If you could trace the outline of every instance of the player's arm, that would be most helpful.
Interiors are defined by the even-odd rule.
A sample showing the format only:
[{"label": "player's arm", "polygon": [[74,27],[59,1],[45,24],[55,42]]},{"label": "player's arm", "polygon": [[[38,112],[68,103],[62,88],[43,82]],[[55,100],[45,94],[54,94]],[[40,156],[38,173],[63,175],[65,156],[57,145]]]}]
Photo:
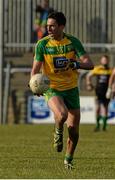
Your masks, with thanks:
[{"label": "player's arm", "polygon": [[[44,57],[43,56],[42,47],[40,42],[39,41],[36,45],[35,50],[35,54],[33,62],[32,69],[30,75],[30,80],[32,76],[40,72],[41,67],[43,62]],[[28,86],[30,87],[29,83]],[[38,96],[40,95],[38,94],[37,94]]]},{"label": "player's arm", "polygon": [[114,81],[115,77],[115,67],[109,79],[109,85],[108,85],[111,89],[112,87],[112,85]]},{"label": "player's arm", "polygon": [[109,99],[111,98],[112,90],[112,86],[115,79],[115,67],[109,79],[109,80],[108,88],[106,94],[106,98]]},{"label": "player's arm", "polygon": [[[76,55],[79,59],[76,64],[76,69],[81,69],[90,70],[94,68],[93,62],[92,61],[89,56],[86,52],[82,44],[77,38],[74,38],[72,39],[75,50]],[[75,63],[74,64],[75,66]]]},{"label": "player's arm", "polygon": [[93,62],[91,60],[87,54],[80,56],[79,61],[78,61],[71,59],[72,60],[68,63],[70,63],[70,67],[73,69],[81,69],[90,70],[94,68]]},{"label": "player's arm", "polygon": [[94,76],[91,70],[86,76],[86,87],[88,91],[89,89],[89,91],[93,89],[92,80],[93,75]]},{"label": "player's arm", "polygon": [[43,62],[34,60],[33,63],[32,69],[31,72],[31,77],[35,74],[39,73]]},{"label": "player's arm", "polygon": [[35,54],[33,62],[33,64],[31,72],[31,76],[33,76],[35,74],[39,73],[43,62],[44,60],[43,50],[41,41],[39,41],[36,45],[35,50]]},{"label": "player's arm", "polygon": [[79,65],[80,69],[90,70],[94,68],[93,62],[91,60],[89,56],[90,55],[85,54],[85,55],[80,56],[79,60],[80,59]]},{"label": "player's arm", "polygon": [[[42,61],[38,61],[34,60],[33,62],[32,71],[31,69],[30,80],[32,76],[40,72],[41,67],[43,62]],[[43,94],[40,94],[36,93],[38,94],[34,93],[34,95],[40,96],[41,95]],[[30,87],[30,83],[29,81],[28,87]]]}]

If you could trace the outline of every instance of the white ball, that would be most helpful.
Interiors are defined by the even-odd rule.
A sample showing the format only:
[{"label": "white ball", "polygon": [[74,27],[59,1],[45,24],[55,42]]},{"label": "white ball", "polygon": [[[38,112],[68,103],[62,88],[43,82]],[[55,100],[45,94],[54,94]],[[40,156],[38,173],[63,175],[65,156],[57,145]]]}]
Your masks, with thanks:
[{"label": "white ball", "polygon": [[50,80],[49,79],[46,75],[42,74],[36,74],[32,76],[29,83],[30,88],[33,93],[36,94],[42,95],[44,93],[48,90],[50,84]]}]

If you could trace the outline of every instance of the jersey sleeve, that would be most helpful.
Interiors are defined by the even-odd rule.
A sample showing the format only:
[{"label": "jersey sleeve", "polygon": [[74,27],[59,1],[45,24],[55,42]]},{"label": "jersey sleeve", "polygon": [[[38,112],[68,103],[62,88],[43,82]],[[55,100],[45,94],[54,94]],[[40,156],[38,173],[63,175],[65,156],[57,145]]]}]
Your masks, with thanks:
[{"label": "jersey sleeve", "polygon": [[86,54],[86,52],[82,44],[79,39],[78,39],[74,37],[72,37],[72,43],[73,43],[76,54],[76,55],[79,59],[79,57]]},{"label": "jersey sleeve", "polygon": [[38,42],[35,47],[35,53],[34,60],[39,62],[40,60],[40,62],[44,61],[44,56],[43,52],[42,43],[40,42]]},{"label": "jersey sleeve", "polygon": [[92,75],[97,75],[100,68],[100,66],[95,66],[93,70],[90,71]]}]

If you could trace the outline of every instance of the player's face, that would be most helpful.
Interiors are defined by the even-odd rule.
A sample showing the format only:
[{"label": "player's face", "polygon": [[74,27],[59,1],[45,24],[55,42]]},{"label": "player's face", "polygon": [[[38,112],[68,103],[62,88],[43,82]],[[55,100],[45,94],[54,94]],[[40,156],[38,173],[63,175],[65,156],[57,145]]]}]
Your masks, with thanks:
[{"label": "player's face", "polygon": [[101,64],[104,65],[108,65],[109,63],[109,59],[103,56],[101,59]]},{"label": "player's face", "polygon": [[62,37],[64,26],[62,25],[59,26],[56,21],[55,19],[49,18],[47,21],[47,30],[49,35],[53,38],[58,40],[59,38],[60,40],[61,35]]}]

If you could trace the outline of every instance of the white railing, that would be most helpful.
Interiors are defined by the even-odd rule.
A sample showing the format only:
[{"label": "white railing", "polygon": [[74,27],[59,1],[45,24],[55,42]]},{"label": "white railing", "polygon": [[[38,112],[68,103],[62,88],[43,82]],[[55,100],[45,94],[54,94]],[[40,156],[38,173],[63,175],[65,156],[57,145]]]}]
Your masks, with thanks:
[{"label": "white railing", "polygon": [[[107,48],[109,50],[113,49],[114,47],[115,49],[115,44],[109,43],[83,43],[83,46],[86,48],[101,48],[99,49],[103,48]],[[29,48],[34,47],[35,47],[35,43],[7,43],[6,42],[5,47],[12,48],[26,48],[31,47]]]}]

